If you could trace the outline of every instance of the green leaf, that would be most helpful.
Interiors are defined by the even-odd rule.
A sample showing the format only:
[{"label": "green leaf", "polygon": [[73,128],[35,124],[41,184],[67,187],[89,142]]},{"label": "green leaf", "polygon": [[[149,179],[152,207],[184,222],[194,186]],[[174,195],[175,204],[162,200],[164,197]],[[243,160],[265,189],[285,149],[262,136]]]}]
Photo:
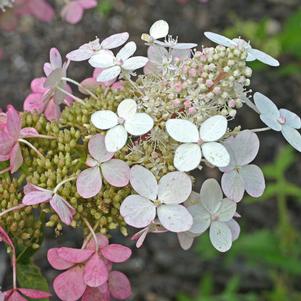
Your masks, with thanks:
[{"label": "green leaf", "polygon": [[[49,287],[47,281],[43,275],[42,275],[39,267],[33,263],[29,263],[27,264],[17,264],[17,277],[18,283],[20,288],[26,288],[35,289],[43,291],[49,291]],[[50,299],[38,299],[38,301],[47,301]]]}]

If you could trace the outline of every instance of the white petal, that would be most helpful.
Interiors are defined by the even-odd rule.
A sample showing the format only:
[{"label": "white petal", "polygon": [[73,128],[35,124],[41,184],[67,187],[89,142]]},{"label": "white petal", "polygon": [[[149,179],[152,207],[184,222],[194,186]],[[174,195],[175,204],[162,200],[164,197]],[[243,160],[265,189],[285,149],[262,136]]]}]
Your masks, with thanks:
[{"label": "white petal", "polygon": [[180,245],[183,250],[189,250],[192,246],[195,237],[196,236],[188,231],[184,232],[177,233],[178,240]]},{"label": "white petal", "polygon": [[219,251],[221,252],[225,252],[229,250],[231,248],[232,244],[232,234],[230,229],[225,223],[221,222],[213,222],[210,228],[209,234],[210,240],[215,248]]},{"label": "white petal", "polygon": [[114,66],[114,59],[115,59],[111,52],[104,50],[100,50],[97,54],[93,55],[89,60],[89,63],[92,67],[97,68],[108,68]]},{"label": "white petal", "polygon": [[94,53],[92,50],[88,49],[83,49],[79,48],[79,49],[74,50],[70,52],[66,55],[67,59],[78,62],[90,59]]},{"label": "white petal", "polygon": [[193,223],[193,220],[191,215],[185,207],[181,205],[162,205],[158,207],[157,211],[158,217],[163,227],[172,232],[181,232],[188,231],[191,227]]},{"label": "white petal", "polygon": [[201,203],[200,198],[200,193],[199,193],[192,191],[188,199],[187,198],[187,202],[186,200],[184,204],[186,207],[192,206],[198,204],[200,204]]},{"label": "white petal", "polygon": [[232,235],[232,241],[233,241],[237,240],[240,234],[240,227],[236,220],[232,219],[230,221],[226,222],[227,226],[230,228]]},{"label": "white petal", "polygon": [[118,116],[123,118],[126,120],[134,116],[137,110],[137,106],[136,102],[132,99],[125,99],[118,105],[117,112]]},{"label": "white petal", "polygon": [[119,66],[115,66],[111,67],[102,71],[97,77],[97,82],[108,82],[112,80],[114,80],[119,76],[121,71],[121,67]]},{"label": "white petal", "polygon": [[243,197],[245,189],[245,185],[243,180],[240,175],[236,170],[232,170],[231,172],[223,174],[221,181],[222,188],[226,196],[230,199],[236,202],[239,202]]},{"label": "white petal", "polygon": [[270,115],[265,114],[261,114],[260,117],[260,118],[264,124],[265,123],[267,126],[276,131],[281,131],[282,127],[281,125],[275,117]]},{"label": "white petal", "polygon": [[122,203],[120,209],[120,213],[123,218],[128,225],[138,228],[142,228],[147,226],[155,219],[156,215],[156,208],[154,204],[146,198],[136,195],[131,195],[126,198]]},{"label": "white petal", "polygon": [[210,178],[212,179],[207,179],[203,184],[200,191],[200,197],[202,206],[211,214],[215,214],[219,208],[221,204],[221,202],[223,198],[223,194],[219,184],[216,179]]},{"label": "white petal", "polygon": [[154,63],[161,64],[162,64],[163,60],[163,58],[168,57],[168,52],[165,48],[155,45],[153,45],[149,47],[147,52],[149,60]]},{"label": "white petal", "polygon": [[299,116],[292,112],[288,110],[284,109],[280,109],[279,111],[281,116],[285,118],[285,125],[296,129],[300,129],[301,127],[301,120]]},{"label": "white petal", "polygon": [[216,214],[218,215],[218,220],[222,222],[227,222],[232,219],[236,212],[237,206],[237,204],[233,201],[230,200],[226,198],[224,200],[223,198],[221,205],[218,210]]},{"label": "white petal", "polygon": [[195,43],[178,43],[172,47],[172,49],[183,50],[191,49],[196,47],[199,46]]},{"label": "white petal", "polygon": [[147,169],[146,168],[139,165],[136,165],[131,168],[130,177],[130,181],[131,185],[136,192],[142,196],[151,200],[156,200],[157,198],[158,190],[158,186],[157,181],[155,177],[152,172],[151,172]]},{"label": "white petal", "polygon": [[156,40],[157,39],[163,38],[167,36],[169,31],[169,26],[167,22],[163,20],[158,20],[151,26],[150,31],[149,31],[152,38]]},{"label": "white petal", "polygon": [[134,116],[127,120],[125,122],[124,126],[128,133],[135,136],[140,136],[147,133],[148,132],[153,128],[153,124],[154,124],[153,120],[148,114],[144,113],[136,113]]},{"label": "white petal", "polygon": [[255,165],[248,165],[241,167],[239,172],[244,182],[245,188],[247,193],[253,197],[260,197],[263,193],[265,189],[265,181],[263,173],[259,167]]},{"label": "white petal", "polygon": [[229,154],[226,149],[222,144],[215,142],[207,142],[209,143],[205,143],[201,146],[203,155],[208,162],[215,166],[220,167],[224,167],[228,166],[230,162],[230,158]]},{"label": "white petal", "polygon": [[254,95],[254,101],[256,106],[261,114],[265,114],[274,118],[277,119],[281,116],[277,107],[273,102],[273,101],[261,93],[257,92]]},{"label": "white petal", "polygon": [[106,147],[109,152],[115,152],[119,150],[126,144],[128,135],[126,131],[122,125],[117,125],[109,130],[106,135],[105,138],[105,143]]},{"label": "white petal", "polygon": [[169,135],[175,140],[179,142],[189,143],[192,142],[198,142],[199,138],[199,133],[196,125],[195,125],[191,122],[187,120],[177,119],[171,119],[166,122],[166,128]]},{"label": "white petal", "polygon": [[220,115],[216,115],[207,119],[205,122],[203,122],[200,128],[200,138],[204,141],[209,142],[216,141],[222,137],[226,132],[228,123],[226,118],[225,117]]},{"label": "white petal", "polygon": [[104,110],[102,111],[98,111],[92,114],[91,119],[92,124],[97,128],[100,129],[104,130],[109,129],[117,125],[118,123],[118,116],[113,112],[108,110]]},{"label": "white petal", "polygon": [[301,136],[299,132],[295,129],[288,126],[283,126],[282,131],[282,133],[284,137],[290,145],[294,147],[297,151],[301,152]]},{"label": "white petal", "polygon": [[134,56],[136,57],[132,57],[126,60],[122,66],[123,69],[131,71],[144,67],[147,63],[148,62],[148,58],[141,56]]},{"label": "white petal", "polygon": [[192,182],[189,176],[182,172],[170,172],[161,178],[158,185],[158,199],[166,204],[179,204],[187,200],[192,190]]},{"label": "white petal", "polygon": [[129,42],[117,53],[116,58],[119,60],[125,61],[126,60],[134,54],[137,48],[136,43],[132,41],[130,42]]},{"label": "white petal", "polygon": [[236,43],[234,42],[230,39],[224,36],[211,32],[205,32],[204,34],[207,38],[215,43],[228,47],[232,46],[236,46]]},{"label": "white petal", "polygon": [[200,146],[194,143],[188,143],[180,145],[177,149],[176,148],[174,159],[174,165],[179,171],[183,171],[187,172],[193,170],[198,167],[201,161],[202,155],[201,151]]},{"label": "white petal", "polygon": [[254,48],[248,50],[248,52],[252,55],[258,60],[265,64],[272,66],[277,67],[280,65],[278,60],[277,60],[271,56],[262,51],[261,51],[257,49],[252,49]]},{"label": "white petal", "polygon": [[195,234],[201,234],[206,231],[209,227],[211,222],[211,216],[209,212],[201,205],[194,205],[187,208],[193,218],[193,224],[190,230],[189,231]]},{"label": "white petal", "polygon": [[126,32],[122,32],[124,33],[120,33],[112,35],[108,37],[101,42],[101,47],[104,49],[111,49],[116,48],[122,45],[128,40],[129,36],[130,35]]}]

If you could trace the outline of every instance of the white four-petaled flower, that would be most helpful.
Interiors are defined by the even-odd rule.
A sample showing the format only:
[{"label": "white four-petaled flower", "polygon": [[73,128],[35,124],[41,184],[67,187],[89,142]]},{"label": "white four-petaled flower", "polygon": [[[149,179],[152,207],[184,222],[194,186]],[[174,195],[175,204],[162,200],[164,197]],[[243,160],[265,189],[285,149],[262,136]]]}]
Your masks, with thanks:
[{"label": "white four-petaled flower", "polygon": [[247,55],[246,61],[251,61],[258,60],[265,64],[276,67],[280,65],[278,61],[276,59],[262,51],[252,48],[250,44],[244,40],[240,38],[230,39],[222,35],[211,32],[205,32],[204,34],[207,38],[215,43],[222,45],[226,47],[236,47],[243,48],[247,51],[248,57]]},{"label": "white four-petaled flower", "polygon": [[213,165],[219,167],[224,167],[228,165],[230,161],[230,157],[225,147],[216,141],[223,137],[227,130],[227,119],[223,116],[217,115],[207,119],[201,126],[199,130],[193,123],[187,120],[173,119],[168,120],[166,124],[167,131],[174,140],[184,143],[179,146],[176,150],[174,158],[174,164],[177,169],[181,171],[190,171],[198,167],[201,161],[203,153],[206,160]]},{"label": "white four-petaled flower", "polygon": [[301,135],[297,130],[301,128],[301,120],[299,116],[292,112],[288,110],[284,109],[278,109],[277,107],[269,98],[258,92],[254,93],[254,101],[258,110],[260,114],[261,119],[267,126],[276,131],[281,131],[284,137],[290,145],[291,145],[297,150],[301,153]]},{"label": "white four-petaled flower", "polygon": [[172,232],[179,232],[188,231],[192,225],[192,217],[186,208],[180,204],[187,200],[192,190],[192,183],[190,177],[184,173],[180,172],[171,172],[162,177],[158,184],[154,175],[147,169],[141,166],[137,165],[131,168],[130,179],[131,186],[138,194],[128,196],[121,205],[120,212],[122,216],[127,224],[137,228],[144,228],[151,224],[157,216],[162,226],[166,229]]},{"label": "white four-petaled flower", "polygon": [[128,133],[134,136],[140,136],[145,134],[151,130],[153,126],[153,120],[148,114],[144,113],[137,113],[137,106],[136,102],[132,99],[124,99],[119,105],[117,109],[117,114],[111,111],[107,110],[98,111],[92,114],[91,119],[92,124],[97,128],[103,130],[108,130],[105,137],[105,146],[109,152],[115,152],[119,150],[127,143]]},{"label": "white four-petaled flower", "polygon": [[95,55],[90,58],[89,62],[92,66],[96,68],[100,68],[105,69],[101,73],[97,78],[97,81],[102,82],[107,82],[115,79],[120,75],[121,71],[126,71],[124,72],[130,73],[135,70],[143,67],[147,64],[148,60],[147,58],[142,56],[138,56],[132,57],[136,50],[136,46],[135,42],[128,42],[117,54],[115,58],[114,54],[110,51],[106,50],[101,50]]}]

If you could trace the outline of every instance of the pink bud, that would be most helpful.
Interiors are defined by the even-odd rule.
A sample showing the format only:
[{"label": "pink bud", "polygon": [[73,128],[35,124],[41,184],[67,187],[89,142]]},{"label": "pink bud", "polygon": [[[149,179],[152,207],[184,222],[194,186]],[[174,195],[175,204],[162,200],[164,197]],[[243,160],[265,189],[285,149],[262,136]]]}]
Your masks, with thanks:
[{"label": "pink bud", "polygon": [[213,82],[213,81],[209,79],[207,80],[206,81],[206,85],[208,88],[212,87],[214,83]]},{"label": "pink bud", "polygon": [[181,82],[176,82],[173,87],[177,93],[180,93],[182,91],[183,87]]},{"label": "pink bud", "polygon": [[196,112],[196,108],[195,107],[191,107],[188,109],[188,113],[191,115],[195,114]]},{"label": "pink bud", "polygon": [[236,103],[234,99],[232,99],[228,101],[228,105],[230,108],[234,108],[236,105]]},{"label": "pink bud", "polygon": [[180,102],[180,100],[178,99],[174,99],[172,102],[175,107],[179,106]]},{"label": "pink bud", "polygon": [[216,87],[213,89],[213,93],[217,95],[220,95],[221,93],[221,88],[220,87]]},{"label": "pink bud", "polygon": [[190,108],[191,106],[191,101],[190,100],[186,100],[184,103],[184,105],[186,108]]},{"label": "pink bud", "polygon": [[195,68],[191,68],[189,71],[189,75],[192,77],[196,77],[197,73],[197,70]]}]

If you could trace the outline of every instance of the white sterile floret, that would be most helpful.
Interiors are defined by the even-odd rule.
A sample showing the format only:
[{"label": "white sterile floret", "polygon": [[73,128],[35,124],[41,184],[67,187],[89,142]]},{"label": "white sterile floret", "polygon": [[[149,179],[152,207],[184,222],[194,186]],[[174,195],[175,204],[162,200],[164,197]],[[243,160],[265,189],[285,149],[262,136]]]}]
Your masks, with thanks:
[{"label": "white sterile floret", "polygon": [[153,43],[157,40],[163,38],[164,38],[168,35],[169,31],[169,26],[167,22],[163,20],[158,20],[152,25],[149,31],[149,34],[144,33],[140,38],[148,43]]},{"label": "white sterile floret", "polygon": [[110,51],[106,50],[101,50],[95,55],[91,57],[89,61],[90,65],[96,68],[100,68],[104,69],[97,78],[97,81],[102,82],[107,82],[115,79],[119,76],[122,71],[125,71],[126,73],[130,73],[137,69],[144,67],[148,63],[148,58],[142,56],[138,56],[132,57],[135,52],[137,48],[135,42],[128,42],[117,54],[115,58],[114,54]]},{"label": "white sterile floret", "polygon": [[301,120],[299,116],[292,112],[283,108],[279,110],[275,104],[269,98],[258,92],[254,93],[254,101],[258,110],[260,114],[260,118],[267,126],[276,131],[281,131],[284,137],[290,145],[291,145],[297,150],[301,153],[301,135],[297,130],[301,128]]},{"label": "white sterile floret", "polygon": [[144,228],[151,224],[157,217],[162,226],[167,230],[174,232],[179,232],[188,231],[192,225],[192,217],[186,208],[181,204],[187,200],[192,190],[192,183],[190,177],[186,174],[182,172],[171,172],[162,177],[158,184],[154,175],[147,169],[136,164],[131,170],[130,177],[130,181],[131,185],[137,194],[128,196],[122,203],[120,209],[121,216],[122,216],[127,224],[137,228]]},{"label": "white sterile floret", "polygon": [[205,32],[204,34],[207,38],[215,43],[222,45],[226,47],[236,47],[243,48],[247,51],[248,57],[247,55],[246,61],[251,61],[258,60],[265,64],[276,67],[280,65],[278,60],[269,55],[264,52],[257,49],[251,47],[250,43],[249,43],[244,40],[240,38],[230,39],[222,35],[211,32]]},{"label": "white sterile floret", "polygon": [[236,225],[233,225],[233,218],[236,212],[237,205],[235,202],[223,197],[222,191],[218,183],[215,179],[208,179],[202,185],[200,193],[200,203],[187,208],[193,217],[193,224],[190,230],[191,234],[198,235],[203,234],[210,226],[209,236],[211,242],[216,249],[221,252],[226,252],[231,248],[233,239],[234,241],[237,237],[237,232]]},{"label": "white sterile floret", "polygon": [[174,140],[184,143],[179,146],[176,150],[174,158],[174,166],[181,171],[190,171],[198,167],[201,161],[203,155],[208,162],[213,165],[219,167],[226,167],[230,161],[230,157],[225,147],[221,143],[215,142],[223,137],[227,130],[227,119],[223,116],[217,115],[207,119],[206,121],[201,124],[199,131],[195,124],[187,120],[177,119],[169,119],[166,124],[167,131]]},{"label": "white sterile floret", "polygon": [[105,137],[105,143],[106,147],[109,152],[115,152],[119,150],[127,143],[128,133],[134,136],[140,136],[150,131],[153,127],[154,122],[152,118],[148,114],[144,113],[137,113],[137,106],[136,102],[132,99],[124,99],[119,105],[117,109],[117,114],[111,111],[107,110],[98,111],[92,114],[91,119],[92,124],[97,128],[103,130],[108,130]]}]

